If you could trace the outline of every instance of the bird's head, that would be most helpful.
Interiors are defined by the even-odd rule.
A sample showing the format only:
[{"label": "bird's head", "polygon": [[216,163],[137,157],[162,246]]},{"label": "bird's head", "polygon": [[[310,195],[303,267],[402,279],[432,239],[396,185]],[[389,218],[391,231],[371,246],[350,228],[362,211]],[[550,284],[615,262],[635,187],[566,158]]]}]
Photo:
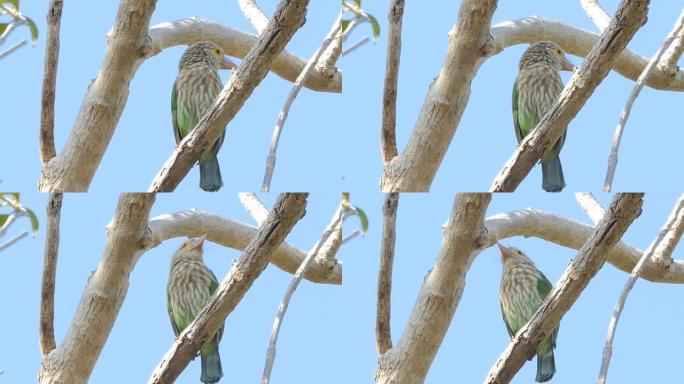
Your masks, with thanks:
[{"label": "bird's head", "polygon": [[531,261],[520,249],[513,247],[508,248],[497,242],[498,247],[501,253],[501,261],[504,266],[527,262],[531,263]]},{"label": "bird's head", "polygon": [[541,41],[530,45],[521,58],[520,63],[520,67],[521,69],[529,65],[543,63],[551,65],[557,70],[574,71],[575,67],[567,58],[563,49],[555,43],[548,41]]},{"label": "bird's head", "polygon": [[202,63],[208,65],[214,69],[228,69],[235,70],[238,66],[225,57],[223,49],[216,44],[208,41],[200,41],[189,46],[183,54],[179,63],[179,68],[182,69],[194,64]]},{"label": "bird's head", "polygon": [[206,235],[202,235],[201,237],[197,238],[188,238],[175,253],[174,257],[181,256],[187,258],[199,259],[201,260],[203,252],[203,244],[206,239]]}]

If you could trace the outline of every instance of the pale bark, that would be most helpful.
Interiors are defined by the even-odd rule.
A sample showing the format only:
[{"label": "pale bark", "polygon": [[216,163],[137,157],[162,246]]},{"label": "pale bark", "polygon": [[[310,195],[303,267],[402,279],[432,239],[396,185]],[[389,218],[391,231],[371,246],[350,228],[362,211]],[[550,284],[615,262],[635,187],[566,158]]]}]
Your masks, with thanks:
[{"label": "pale bark", "polygon": [[[529,208],[528,209],[497,214],[487,218],[485,225],[488,232],[487,246],[494,246],[496,241],[515,236],[534,237],[573,249],[580,249],[592,233],[593,227],[589,225],[572,220],[550,213]],[[684,260],[673,260],[665,268],[653,262],[648,263],[640,276],[648,281],[668,283],[684,284]],[[644,252],[620,240],[608,253],[608,262],[615,267],[625,272],[630,273]]]},{"label": "pale bark", "polygon": [[56,348],[54,332],[54,300],[56,273],[60,235],[60,228],[61,212],[63,197],[63,193],[50,193],[46,210],[47,221],[43,272],[41,286],[40,317],[39,336],[39,343],[41,351],[41,356],[45,357],[48,353]]},{"label": "pale bark", "polygon": [[526,136],[518,146],[512,157],[508,160],[495,179],[489,190],[493,192],[513,192],[541,157],[545,153],[553,146],[565,131],[569,122],[573,119],[608,73],[611,65],[644,22],[648,9],[649,0],[623,0],[617,10],[609,25],[578,71],[573,76],[555,103],[530,134]]},{"label": "pale bark", "polygon": [[146,247],[146,231],[149,213],[155,198],[155,194],[123,194],[119,200],[113,220],[108,230],[108,239],[97,269],[90,277],[70,326],[61,344],[43,359],[39,375],[40,384],[87,383],[89,377],[116,319],[127,292],[129,277],[135,263]]},{"label": "pale bark", "polygon": [[626,123],[629,117],[634,103],[645,83],[655,70],[657,65],[661,60],[666,50],[673,42],[681,31],[684,26],[684,10],[682,10],[671,32],[665,39],[658,50],[650,60],[648,64],[640,75],[626,102],[616,127],[613,142],[608,160],[608,167],[603,189],[604,192],[610,192],[612,188],[613,180],[618,160],[618,155],[619,147]]},{"label": "pale bark", "polygon": [[[257,43],[259,37],[253,34],[238,30],[209,20],[195,17],[168,22],[164,22],[151,27],[149,33],[151,39],[149,57],[157,54],[169,47],[180,45],[188,45],[198,41],[205,40],[212,41],[221,46],[227,55],[235,57],[244,58]],[[279,55],[275,56],[271,64],[270,71],[289,82],[294,82],[307,63],[306,59],[297,56],[284,49]],[[332,73],[320,72],[317,68],[304,83],[304,87],[315,91],[340,93],[342,89],[342,72],[336,68]]]},{"label": "pale bark", "polygon": [[259,199],[255,193],[247,192],[239,193],[238,192],[238,196],[243,205],[248,212],[256,222],[257,226],[261,226],[266,219],[268,215],[268,210]]},{"label": "pale bark", "polygon": [[192,323],[186,327],[152,373],[149,383],[173,383],[179,375],[196,355],[203,344],[223,326],[226,317],[232,312],[256,279],[267,266],[273,252],[282,242],[297,222],[304,216],[308,193],[286,193],[280,195],[264,224],[260,228],[255,236],[213,294],[208,302]]},{"label": "pale bark", "polygon": [[172,192],[206,150],[210,148],[223,133],[228,123],[233,119],[244,103],[266,75],[274,58],[281,52],[297,30],[304,24],[308,0],[281,0],[267,28],[259,38],[258,42],[244,59],[229,81],[224,87],[212,105],[189,134],[177,145],[174,151],[155,177],[149,189],[150,192]]},{"label": "pale bark", "polygon": [[607,28],[610,21],[610,17],[603,7],[599,4],[597,0],[580,0],[581,4],[585,12],[594,23],[601,33]]},{"label": "pale bark", "polygon": [[392,348],[392,343],[390,322],[391,314],[391,297],[393,262],[395,253],[397,212],[399,200],[399,193],[387,193],[385,197],[383,205],[383,219],[382,234],[378,280],[377,295],[377,308],[375,334],[376,336],[376,348],[379,357]]},{"label": "pale bark", "polygon": [[269,20],[263,12],[258,5],[255,0],[238,0],[239,7],[245,16],[255,29],[259,36],[266,28]]},{"label": "pale bark", "polygon": [[382,125],[381,140],[381,150],[384,163],[386,164],[398,155],[396,140],[396,109],[398,77],[401,53],[401,40],[402,24],[404,9],[404,0],[392,0],[388,14],[388,25],[389,23],[385,77],[383,91]]},{"label": "pale bark", "polygon": [[[491,34],[494,40],[494,49],[492,54],[498,54],[505,48],[513,45],[531,43],[541,40],[548,40],[559,44],[567,53],[577,56],[586,57],[599,40],[600,36],[592,32],[576,27],[568,25],[556,20],[534,16],[499,23],[491,28]],[[636,81],[648,62],[649,58],[637,54],[628,49],[624,49],[612,64],[612,69],[626,78]],[[645,82],[648,87],[659,90],[684,91],[684,70],[675,68],[675,74],[658,70]]]},{"label": "pale bark", "polygon": [[417,191],[428,191],[438,167],[441,162],[454,134],[469,99],[471,82],[484,59],[489,56],[492,48],[492,41],[489,34],[490,24],[497,2],[492,0],[464,0],[461,5],[457,22],[449,33],[449,44],[446,57],[439,74],[430,87],[419,116],[405,149],[385,165],[384,173],[381,183],[381,189],[386,192]]},{"label": "pale bark", "polygon": [[434,266],[424,281],[407,325],[397,345],[385,353],[380,359],[375,378],[378,384],[416,384],[423,383],[432,362],[443,339],[461,297],[465,282],[465,276],[473,260],[477,250],[484,246],[487,234],[483,227],[485,211],[491,199],[491,194],[458,194],[454,202],[451,215],[444,231],[443,243]]},{"label": "pale bark", "polygon": [[635,284],[641,273],[649,261],[657,255],[662,258],[664,253],[671,254],[676,244],[680,239],[684,226],[682,225],[684,206],[684,194],[678,200],[670,216],[656,237],[641,258],[632,271],[628,280],[618,300],[609,324],[608,334],[603,351],[602,362],[597,382],[600,384],[605,384],[612,353],[612,346],[617,326],[628,295]]},{"label": "pale bark", "polygon": [[581,207],[590,218],[595,225],[599,222],[606,212],[600,204],[591,193],[581,193],[577,192],[579,193],[575,193],[575,197]]},{"label": "pale bark", "polygon": [[592,279],[604,264],[609,250],[618,242],[632,222],[640,215],[643,201],[643,193],[617,194],[607,213],[593,232],[539,308],[525,326],[518,331],[511,342],[491,369],[484,383],[489,384],[500,384],[509,383],[518,371],[534,353],[539,343],[550,334],[558,325],[561,319],[574,303]]},{"label": "pale bark", "polygon": [[44,192],[79,191],[87,191],[89,185],[109,143],[127,100],[129,84],[136,70],[149,49],[148,31],[149,21],[156,4],[156,0],[122,0],[120,4],[105,56],[98,75],[89,87],[73,128],[62,152],[43,167],[43,173],[39,185],[40,190]]},{"label": "pale bark", "polygon": [[[150,239],[147,248],[157,247],[164,240],[179,237],[197,237],[206,234],[209,241],[231,248],[239,250],[244,250],[257,233],[259,229],[212,213],[196,210],[188,210],[174,213],[161,215],[151,219],[149,223]],[[293,275],[308,253],[284,242],[272,253],[271,262],[277,267]],[[337,261],[334,267],[330,269],[314,264],[303,277],[315,283],[334,284],[342,284],[342,263]]]},{"label": "pale bark", "polygon": [[[271,336],[267,350],[265,364],[261,382],[263,384],[269,384],[276,353],[276,347],[280,330],[290,301],[304,274],[313,264],[314,260],[319,258],[319,252],[325,252],[325,247],[330,248],[329,243],[331,238],[335,237],[340,230],[342,223],[343,211],[340,206],[331,222],[325,229],[316,243],[309,252],[304,260],[298,268],[284,295],[275,318]],[[336,253],[336,248],[332,253]],[[340,247],[338,242],[337,248]]]},{"label": "pale bark", "polygon": [[40,148],[41,163],[44,165],[50,160],[56,156],[56,152],[54,140],[54,111],[56,78],[59,55],[61,18],[63,5],[63,0],[51,0],[48,6],[46,43],[44,63],[44,72],[41,95]]}]

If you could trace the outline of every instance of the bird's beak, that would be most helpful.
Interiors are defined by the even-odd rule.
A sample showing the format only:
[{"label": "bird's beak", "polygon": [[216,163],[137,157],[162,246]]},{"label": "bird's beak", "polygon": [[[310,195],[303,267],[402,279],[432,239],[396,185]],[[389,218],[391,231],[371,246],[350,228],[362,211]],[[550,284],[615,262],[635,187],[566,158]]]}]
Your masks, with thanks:
[{"label": "bird's beak", "polygon": [[196,250],[202,251],[203,244],[206,239],[206,234],[198,238],[192,245],[190,249],[191,250],[198,249]]},{"label": "bird's beak", "polygon": [[237,65],[230,60],[228,58],[224,56],[222,61],[220,63],[220,68],[225,69],[235,70],[237,69]]},{"label": "bird's beak", "polygon": [[563,56],[563,60],[561,62],[561,70],[567,71],[574,72],[576,68],[573,63],[568,60],[566,56]]},{"label": "bird's beak", "polygon": [[509,256],[510,258],[510,250],[506,247],[497,242],[497,245],[501,253],[501,258],[502,264]]}]

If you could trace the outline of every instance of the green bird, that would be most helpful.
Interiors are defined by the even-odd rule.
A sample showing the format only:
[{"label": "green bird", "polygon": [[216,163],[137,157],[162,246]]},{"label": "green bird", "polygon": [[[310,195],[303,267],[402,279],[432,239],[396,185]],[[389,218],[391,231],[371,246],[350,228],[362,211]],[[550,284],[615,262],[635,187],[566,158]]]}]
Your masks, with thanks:
[{"label": "green bird", "polygon": [[[167,307],[173,330],[176,337],[193,321],[209,300],[211,296],[218,286],[218,282],[214,274],[203,262],[203,245],[206,235],[196,239],[188,239],[172,257],[170,273],[167,288]],[[201,383],[217,383],[223,375],[218,348],[223,332],[222,326],[213,337],[207,340],[200,350],[201,364]]]},{"label": "green bird", "polygon": [[[512,95],[512,109],[515,132],[518,143],[536,127],[539,122],[558,98],[564,87],[560,77],[559,70],[573,71],[575,67],[572,63],[568,61],[563,50],[557,44],[546,41],[542,41],[530,45],[521,58],[519,64],[519,73],[514,83]],[[565,140],[565,131],[554,146],[542,156],[541,161],[543,178],[542,187],[546,192],[559,192],[565,187],[565,183],[559,155]]]},{"label": "green bird", "polygon": [[[552,289],[551,283],[535,266],[531,259],[518,249],[513,247],[509,248],[497,243],[502,256],[503,271],[500,288],[500,301],[503,318],[510,337],[513,338],[518,331],[527,323],[537,310],[542,302]],[[537,359],[537,368],[536,381],[540,383],[550,381],[555,372],[555,362],[553,352],[557,342],[558,326],[550,336],[540,342],[536,349]]]},{"label": "green bird", "polygon": [[[181,57],[179,64],[179,73],[173,85],[171,100],[171,107],[174,136],[177,144],[187,135],[191,132],[202,117],[212,104],[222,89],[222,85],[217,69],[235,69],[236,65],[225,57],[222,49],[216,44],[204,41],[191,44]],[[213,192],[217,191],[223,186],[217,155],[225,135],[225,128],[223,134],[217,140],[201,157],[199,161],[200,175],[200,186],[203,190]]]}]

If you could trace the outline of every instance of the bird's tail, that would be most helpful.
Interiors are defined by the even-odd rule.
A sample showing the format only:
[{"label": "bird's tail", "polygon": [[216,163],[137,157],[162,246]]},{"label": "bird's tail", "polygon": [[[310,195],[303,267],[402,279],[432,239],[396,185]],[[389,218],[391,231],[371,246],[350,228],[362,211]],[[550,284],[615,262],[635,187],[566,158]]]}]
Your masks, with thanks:
[{"label": "bird's tail", "polygon": [[542,187],[546,192],[560,192],[566,185],[564,179],[562,168],[559,156],[556,156],[550,159],[543,159],[541,163],[543,180]]},{"label": "bird's tail", "polygon": [[210,192],[218,191],[223,185],[217,156],[213,155],[206,158],[202,158],[199,163],[200,173],[200,187],[204,190]]},{"label": "bird's tail", "polygon": [[201,382],[208,384],[218,383],[223,375],[218,348],[215,348],[211,353],[207,355],[201,354]]},{"label": "bird's tail", "polygon": [[544,354],[539,353],[537,356],[537,368],[536,381],[540,383],[546,382],[552,379],[555,373],[555,362],[553,352],[552,350]]}]

